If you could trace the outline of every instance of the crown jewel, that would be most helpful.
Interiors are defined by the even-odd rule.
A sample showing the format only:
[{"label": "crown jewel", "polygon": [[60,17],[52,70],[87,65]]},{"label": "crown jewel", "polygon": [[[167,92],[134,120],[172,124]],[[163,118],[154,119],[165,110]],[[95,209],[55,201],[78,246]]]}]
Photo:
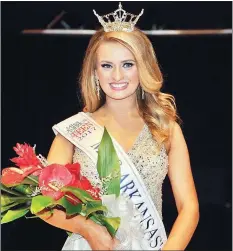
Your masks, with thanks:
[{"label": "crown jewel", "polygon": [[[143,14],[144,10],[143,8],[138,16],[130,13],[128,13],[123,9],[122,8],[121,2],[120,1],[118,9],[111,13],[101,16],[98,15],[94,9],[93,11],[94,13],[97,17],[99,21],[104,28],[105,33],[106,32],[115,31],[123,31],[130,32],[134,30],[134,27],[141,15]],[[128,22],[127,20],[128,18]]]}]

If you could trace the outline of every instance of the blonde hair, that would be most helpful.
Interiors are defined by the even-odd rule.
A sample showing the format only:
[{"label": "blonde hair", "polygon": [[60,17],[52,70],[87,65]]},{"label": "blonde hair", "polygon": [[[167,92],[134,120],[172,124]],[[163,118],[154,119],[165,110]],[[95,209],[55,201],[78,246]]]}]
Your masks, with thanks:
[{"label": "blonde hair", "polygon": [[[160,92],[160,90],[163,84],[163,77],[159,67],[153,47],[147,36],[139,29],[135,27],[134,31],[130,32],[106,32],[102,29],[98,30],[92,37],[87,48],[80,77],[81,92],[84,103],[84,111],[93,112],[100,108],[105,102],[105,95],[101,90],[101,100],[98,99],[95,84],[94,74],[96,61],[96,52],[102,41],[112,41],[120,43],[128,49],[135,56],[141,88],[137,88],[137,102],[140,115],[148,126],[155,140],[157,141],[159,150],[161,148],[162,144],[169,140],[170,132],[175,121],[179,120],[175,103],[175,99],[172,95]],[[145,92],[145,97],[142,101],[142,88]]]}]

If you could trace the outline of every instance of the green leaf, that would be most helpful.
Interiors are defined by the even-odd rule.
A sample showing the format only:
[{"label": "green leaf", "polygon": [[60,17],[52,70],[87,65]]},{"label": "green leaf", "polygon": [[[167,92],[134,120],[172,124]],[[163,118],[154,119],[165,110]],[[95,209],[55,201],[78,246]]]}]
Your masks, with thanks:
[{"label": "green leaf", "polygon": [[89,218],[97,224],[104,226],[103,225],[100,219],[99,219],[97,214],[93,213],[94,214],[91,214]]},{"label": "green leaf", "polygon": [[66,212],[67,215],[70,216],[75,214],[79,214],[81,212],[82,208],[82,204],[80,203],[76,205],[71,204],[67,199],[65,196],[60,199],[61,200],[56,201],[56,204],[60,205],[65,208]]},{"label": "green leaf", "polygon": [[31,186],[32,185],[21,184],[16,186],[15,185],[14,189],[19,192],[23,194],[28,195],[32,194],[33,190],[36,188]]},{"label": "green leaf", "polygon": [[[4,194],[1,194],[1,206],[3,207],[13,203],[14,201],[11,196],[8,196]],[[15,198],[17,198],[16,196]]]},{"label": "green leaf", "polygon": [[3,213],[7,211],[12,208],[21,204],[25,204],[25,200],[21,200],[23,201],[18,201],[10,204],[6,206],[2,206],[1,209],[1,213]]},{"label": "green leaf", "polygon": [[89,201],[95,201],[97,200],[93,199],[91,195],[87,192],[81,189],[73,187],[66,186],[61,189],[61,191],[66,192],[70,192],[74,195],[84,203],[88,202]]},{"label": "green leaf", "polygon": [[3,218],[6,213],[5,211],[4,214],[1,210],[1,220]]},{"label": "green leaf", "polygon": [[33,214],[37,214],[38,213],[44,209],[51,206],[55,204],[55,200],[54,202],[53,198],[46,196],[39,195],[34,197],[33,197],[31,205],[31,208],[30,209]]},{"label": "green leaf", "polygon": [[120,178],[114,178],[116,179],[112,179],[108,185],[107,190],[107,194],[115,194],[117,198],[120,194]]},{"label": "green leaf", "polygon": [[14,203],[9,204],[11,205],[1,206],[1,213],[3,213],[7,211],[11,208],[19,204],[16,202]]},{"label": "green leaf", "polygon": [[26,219],[38,218],[42,218],[40,217],[43,216],[49,217],[53,215],[53,209],[49,208],[51,210],[46,211],[42,214],[33,216],[28,216],[30,217],[25,216]]},{"label": "green leaf", "polygon": [[25,197],[27,196],[13,197],[2,194],[1,195],[1,206],[7,206],[13,203],[22,201],[25,202],[30,200],[33,198]]},{"label": "green leaf", "polygon": [[98,211],[106,212],[108,211],[106,207],[107,206],[103,206],[101,201],[97,202],[99,203],[91,202],[87,203],[86,205],[85,212],[84,212],[86,217],[87,217],[91,214]]},{"label": "green leaf", "polygon": [[106,217],[103,215],[95,215],[95,216],[102,224],[103,225],[107,228],[108,231],[111,235],[113,237],[115,236],[116,232],[120,225],[121,220],[120,217]]},{"label": "green leaf", "polygon": [[14,191],[14,188],[9,188],[4,185],[0,183],[0,186],[1,190],[10,194],[18,196],[21,196],[22,194],[16,191]]},{"label": "green leaf", "polygon": [[70,236],[72,235],[72,232],[66,231],[67,235]]},{"label": "green leaf", "polygon": [[9,210],[3,217],[1,221],[1,224],[7,223],[15,220],[25,215],[29,212],[29,208],[22,208],[24,209],[13,210]]},{"label": "green leaf", "polygon": [[[110,136],[106,129],[104,127],[104,131],[99,148],[98,149],[98,155],[97,168],[99,176],[103,182],[103,185],[106,185],[107,194],[114,194],[118,197],[120,193],[120,177],[121,179],[120,170],[120,166],[119,159],[118,157]],[[105,181],[108,180],[110,181]]]},{"label": "green leaf", "polygon": [[4,194],[1,194],[1,213],[2,213],[9,210],[11,208],[15,207],[17,205],[21,204],[25,204],[26,202],[31,200],[32,198],[24,196],[21,196],[15,197]]}]

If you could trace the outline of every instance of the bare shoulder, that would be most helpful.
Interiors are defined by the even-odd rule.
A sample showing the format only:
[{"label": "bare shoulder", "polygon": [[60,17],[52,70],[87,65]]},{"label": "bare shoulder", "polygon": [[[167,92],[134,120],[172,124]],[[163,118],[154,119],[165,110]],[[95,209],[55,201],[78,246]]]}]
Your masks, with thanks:
[{"label": "bare shoulder", "polygon": [[171,127],[170,130],[170,134],[169,139],[165,144],[168,154],[169,153],[171,149],[172,148],[178,144],[182,141],[184,140],[184,138],[182,130],[180,126],[177,122],[173,122]]},{"label": "bare shoulder", "polygon": [[57,145],[59,144],[60,146],[60,144],[64,146],[65,147],[69,147],[73,148],[74,147],[72,143],[67,139],[59,133],[58,133],[54,139],[53,144]]},{"label": "bare shoulder", "polygon": [[180,126],[177,122],[173,122],[171,129],[171,133],[170,136],[171,134],[171,139],[177,138],[178,137],[183,136],[183,134],[182,130]]}]

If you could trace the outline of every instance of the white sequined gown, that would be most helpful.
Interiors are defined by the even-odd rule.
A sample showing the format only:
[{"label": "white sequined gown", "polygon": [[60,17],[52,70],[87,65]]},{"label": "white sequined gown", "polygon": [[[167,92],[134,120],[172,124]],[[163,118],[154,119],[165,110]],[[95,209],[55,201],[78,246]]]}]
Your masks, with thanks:
[{"label": "white sequined gown", "polygon": [[[157,210],[162,220],[162,185],[166,175],[168,171],[168,157],[164,145],[158,155],[155,150],[157,143],[152,137],[152,135],[147,125],[145,125],[140,133],[137,138],[134,144],[130,150],[127,154],[133,163],[140,174],[149,192]],[[98,177],[98,173],[96,167],[92,161],[83,151],[76,147],[73,157],[73,162],[79,162],[81,165],[81,173],[89,179],[91,183],[95,186],[100,186],[100,181]],[[66,250],[64,245],[63,250]],[[79,235],[75,235],[74,238]],[[90,115],[89,113],[86,114]]]}]

